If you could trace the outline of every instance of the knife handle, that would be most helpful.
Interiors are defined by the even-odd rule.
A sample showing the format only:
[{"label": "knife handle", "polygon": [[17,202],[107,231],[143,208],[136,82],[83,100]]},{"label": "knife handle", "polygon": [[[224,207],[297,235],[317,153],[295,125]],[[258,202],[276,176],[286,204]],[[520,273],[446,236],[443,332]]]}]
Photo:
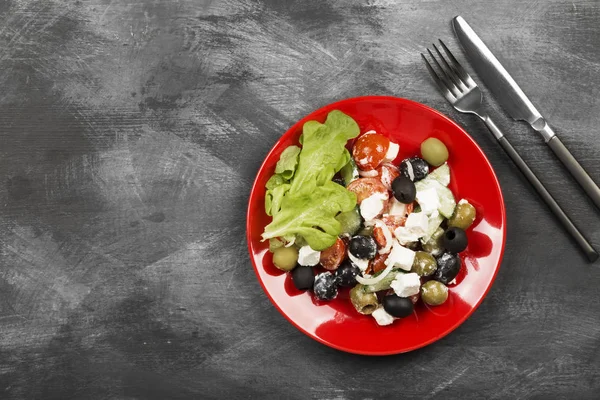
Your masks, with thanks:
[{"label": "knife handle", "polygon": [[570,152],[557,136],[553,136],[547,143],[548,145],[563,164],[581,186],[589,197],[590,197],[595,205],[600,209],[600,189]]},{"label": "knife handle", "polygon": [[559,220],[566,230],[581,248],[590,262],[594,262],[598,259],[599,255],[570,219],[565,213],[552,196],[510,143],[503,135],[497,139],[503,149],[531,184],[553,213]]}]

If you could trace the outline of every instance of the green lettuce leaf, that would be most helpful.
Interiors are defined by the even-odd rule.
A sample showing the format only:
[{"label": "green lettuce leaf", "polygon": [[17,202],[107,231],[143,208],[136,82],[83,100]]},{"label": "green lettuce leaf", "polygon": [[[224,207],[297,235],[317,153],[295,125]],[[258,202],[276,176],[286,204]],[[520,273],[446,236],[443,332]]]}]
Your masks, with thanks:
[{"label": "green lettuce leaf", "polygon": [[268,190],[265,197],[265,208],[267,215],[271,216],[275,216],[280,210],[281,206],[284,196],[290,188],[290,184],[285,183],[278,186],[271,190]]},{"label": "green lettuce leaf", "polygon": [[265,195],[265,212],[268,216],[272,216],[271,207],[272,209],[272,201],[273,199],[272,192],[269,190],[268,189]]},{"label": "green lettuce leaf", "polygon": [[336,173],[342,170],[343,167],[348,164],[348,163],[351,159],[352,158],[349,151],[345,148],[341,158],[340,157],[339,164],[336,166],[335,171]]},{"label": "green lettuce leaf", "polygon": [[352,210],[356,204],[356,195],[336,183],[330,181],[321,186],[317,186],[313,192],[309,193],[300,192],[295,195],[289,192],[284,196],[279,209],[273,216],[273,221],[264,229],[263,240],[293,234],[300,234],[313,250],[323,250],[333,245],[341,231],[341,223],[334,218],[338,213]]},{"label": "green lettuce leaf", "polygon": [[283,179],[290,180],[294,174],[296,167],[298,163],[298,157],[301,151],[301,149],[297,146],[293,145],[286,148],[282,153],[279,160],[276,165],[275,172],[276,174],[280,174]]},{"label": "green lettuce leaf", "polygon": [[271,190],[285,183],[289,182],[279,174],[275,174],[271,176],[271,177],[267,182],[265,186],[269,190]]},{"label": "green lettuce leaf", "polygon": [[283,184],[273,189],[272,194],[273,198],[272,201],[271,214],[274,216],[278,214],[281,208],[283,202],[284,196],[290,188],[290,184]]},{"label": "green lettuce leaf", "polygon": [[[287,184],[282,171],[289,171],[293,161],[286,160],[280,171],[279,178],[271,177],[267,183],[270,187],[265,200],[268,214],[273,216],[273,221],[266,227],[262,236],[264,240],[293,234],[302,236],[308,245],[315,250],[323,250],[333,245],[341,231],[341,224],[334,218],[338,213],[352,210],[356,204],[356,195],[331,181],[335,173],[348,163],[351,157],[345,146],[348,140],[359,135],[359,127],[352,118],[337,109],[329,113],[324,124],[314,121],[309,121],[304,124],[301,138],[303,147],[297,156],[297,165],[291,181]],[[294,155],[290,149],[290,159]]]},{"label": "green lettuce leaf", "polygon": [[337,109],[329,113],[324,124],[314,121],[307,121],[303,127],[303,146],[299,156],[299,161],[290,192],[311,191],[316,186],[320,186],[331,180],[336,172],[348,162],[343,162],[340,158],[345,158],[347,153],[345,146],[348,140],[358,136],[359,132],[358,124],[350,117]]},{"label": "green lettuce leaf", "polygon": [[[272,216],[273,214],[273,204],[275,201],[275,208],[277,213],[283,196],[290,186],[289,181],[284,178],[281,174],[274,174],[270,178],[265,185],[267,189],[265,196],[265,211],[267,215]],[[276,190],[276,189],[284,185],[287,185],[283,191],[282,189]]]}]

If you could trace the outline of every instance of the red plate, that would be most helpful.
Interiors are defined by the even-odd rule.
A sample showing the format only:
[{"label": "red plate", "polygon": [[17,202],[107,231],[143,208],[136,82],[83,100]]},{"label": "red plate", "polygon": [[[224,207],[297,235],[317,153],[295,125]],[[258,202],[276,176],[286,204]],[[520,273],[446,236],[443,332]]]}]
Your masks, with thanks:
[{"label": "red plate", "polygon": [[[369,355],[385,355],[406,352],[425,346],[445,336],[457,327],[472,314],[489,290],[500,266],[505,244],[506,220],[503,198],[497,178],[489,162],[480,148],[461,127],[437,111],[416,102],[395,97],[367,96],[339,101],[315,111],[292,126],[279,140],[267,156],[259,171],[251,192],[247,217],[247,238],[250,257],[261,285],[277,309],[294,325],[304,333],[322,343],[337,349],[353,353]],[[396,161],[419,154],[420,143],[428,137],[437,137],[447,145],[450,154],[451,182],[450,187],[457,198],[467,198],[476,208],[478,217],[468,232],[469,246],[461,255],[463,267],[456,284],[450,286],[449,300],[441,306],[431,307],[418,303],[412,316],[396,321],[391,326],[379,327],[372,317],[358,314],[349,301],[347,291],[342,291],[336,300],[329,302],[317,302],[310,293],[296,290],[288,275],[276,269],[273,265],[267,242],[261,242],[261,235],[270,218],[264,212],[265,183],[274,172],[275,165],[282,151],[291,144],[296,144],[304,123],[309,120],[324,121],[328,113],[336,108],[355,118],[363,132],[373,129],[400,145],[400,154]]]}]

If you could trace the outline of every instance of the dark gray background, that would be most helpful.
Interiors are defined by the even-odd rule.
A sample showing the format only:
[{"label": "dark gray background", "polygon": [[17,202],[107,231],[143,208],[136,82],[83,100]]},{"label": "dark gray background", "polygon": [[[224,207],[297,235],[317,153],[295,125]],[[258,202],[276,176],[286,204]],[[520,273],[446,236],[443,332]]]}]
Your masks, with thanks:
[{"label": "dark gray background", "polygon": [[[477,119],[455,113],[434,88],[418,54],[433,40],[441,37],[464,59],[450,29],[450,18],[461,13],[502,60],[593,178],[600,182],[600,3],[596,1],[398,1],[390,0],[238,1],[0,0],[0,398],[95,399],[273,398],[358,399],[376,398],[463,399],[598,399],[600,391],[600,268],[588,264]],[[400,356],[370,358],[346,354],[321,345],[296,330],[276,311],[260,288],[248,259],[245,237],[246,200],[257,169],[273,143],[294,122],[316,108],[339,99],[366,94],[396,95],[425,103],[451,116],[468,130],[485,151],[499,175],[508,211],[508,237],[504,262],[491,292],[475,314],[451,335],[424,349]],[[494,103],[489,105],[500,126],[594,245],[600,249],[600,215],[535,134],[527,127],[509,120]]]}]

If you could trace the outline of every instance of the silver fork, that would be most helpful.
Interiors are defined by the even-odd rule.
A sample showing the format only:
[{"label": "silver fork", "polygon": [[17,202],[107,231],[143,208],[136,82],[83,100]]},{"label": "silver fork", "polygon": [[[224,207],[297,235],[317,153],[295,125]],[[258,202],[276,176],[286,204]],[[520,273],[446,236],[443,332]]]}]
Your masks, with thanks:
[{"label": "silver fork", "polygon": [[434,43],[433,47],[442,63],[440,63],[429,48],[427,50],[436,68],[430,63],[425,55],[421,54],[428,70],[444,96],[458,112],[476,114],[485,124],[504,150],[520,170],[569,233],[581,248],[591,263],[598,258],[598,254],[554,199],[534,173],[520,156],[501,131],[493,121],[483,107],[483,96],[479,87],[459,63],[444,43],[439,40],[441,46],[446,54],[446,58]]}]

